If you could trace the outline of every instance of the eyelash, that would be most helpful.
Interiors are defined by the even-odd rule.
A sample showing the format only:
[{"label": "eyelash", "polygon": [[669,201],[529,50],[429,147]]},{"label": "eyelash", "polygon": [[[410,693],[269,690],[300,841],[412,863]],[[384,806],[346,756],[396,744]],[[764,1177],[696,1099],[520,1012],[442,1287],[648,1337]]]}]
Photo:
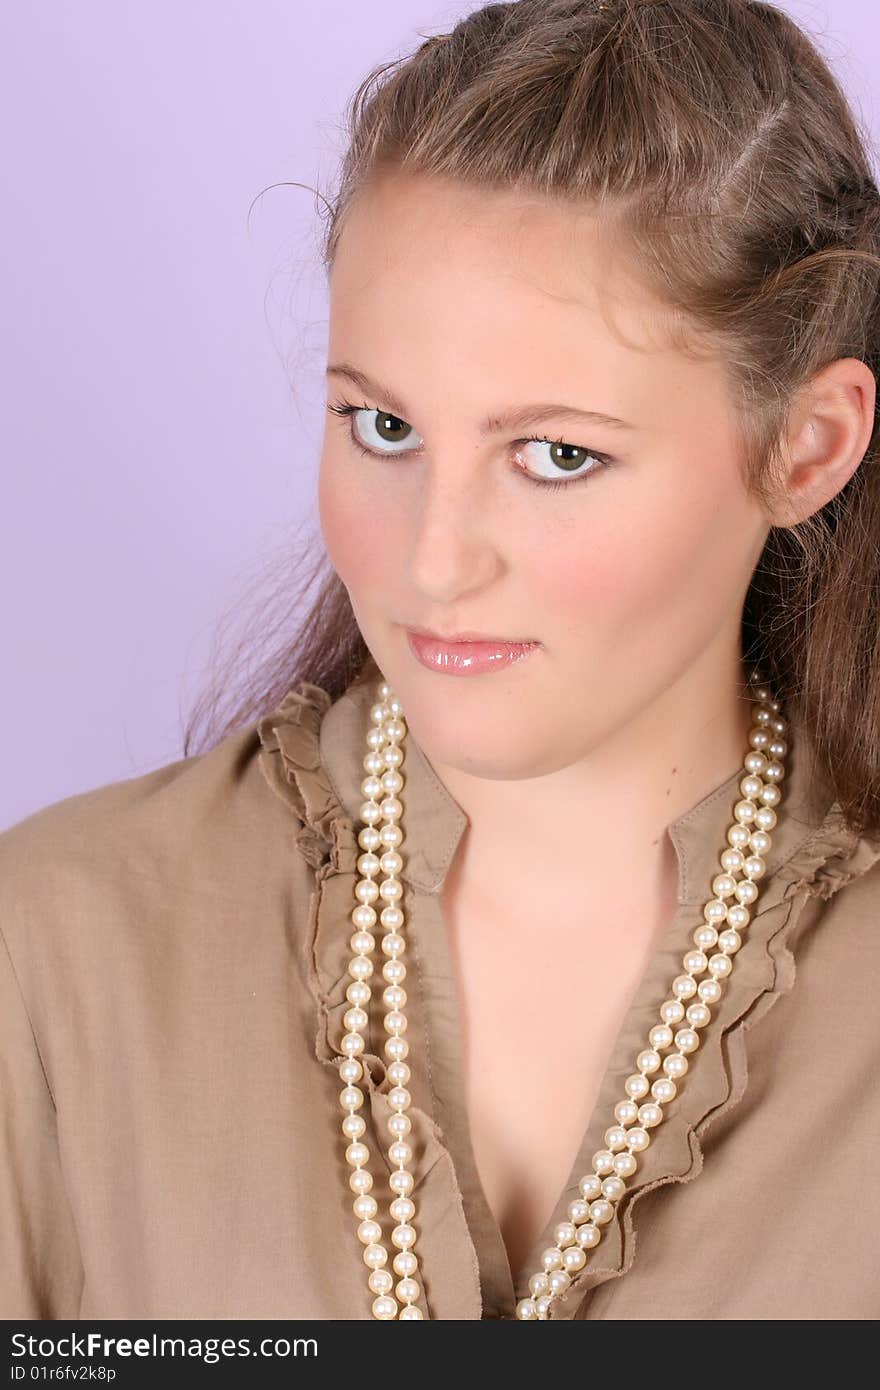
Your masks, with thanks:
[{"label": "eyelash", "polygon": [[[566,439],[550,439],[544,436],[529,436],[515,442],[519,444],[530,442],[547,443],[562,447],[570,447],[583,448],[600,466],[567,481],[535,478],[522,469],[517,470],[537,487],[555,490],[572,487],[577,483],[589,481],[599,470],[614,465],[614,460],[608,456],[579,445],[572,446]],[[360,410],[381,412],[365,404],[358,406],[343,400],[328,404],[328,410],[341,417],[352,417]],[[393,455],[384,455],[365,446],[356,437],[350,424],[349,431],[350,441],[361,453],[371,458],[384,457],[393,457]]]}]

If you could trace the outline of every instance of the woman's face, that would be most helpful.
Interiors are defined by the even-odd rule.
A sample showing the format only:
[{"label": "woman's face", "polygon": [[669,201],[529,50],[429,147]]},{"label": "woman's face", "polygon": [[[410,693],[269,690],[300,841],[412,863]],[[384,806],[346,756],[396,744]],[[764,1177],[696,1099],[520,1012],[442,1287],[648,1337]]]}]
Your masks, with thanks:
[{"label": "woman's face", "polygon": [[[746,588],[768,532],[767,519],[741,483],[732,416],[719,364],[687,360],[663,342],[663,312],[623,276],[619,257],[602,251],[594,219],[558,203],[501,192],[489,194],[444,181],[396,174],[374,183],[350,209],[330,278],[329,365],[351,368],[328,373],[328,409],[319,477],[319,515],[329,558],[347,589],[364,641],[401,700],[412,731],[434,760],[486,777],[531,777],[569,765],[676,690],[676,716],[699,722],[739,676],[740,620]],[[529,658],[469,679],[427,669],[411,654],[407,626],[450,632],[470,630],[542,644]],[[532,424],[505,418],[545,403],[557,403]],[[613,332],[599,308],[600,289],[626,342]],[[589,418],[588,411],[618,418],[620,426]],[[350,417],[329,410],[345,403],[358,408]]]}]

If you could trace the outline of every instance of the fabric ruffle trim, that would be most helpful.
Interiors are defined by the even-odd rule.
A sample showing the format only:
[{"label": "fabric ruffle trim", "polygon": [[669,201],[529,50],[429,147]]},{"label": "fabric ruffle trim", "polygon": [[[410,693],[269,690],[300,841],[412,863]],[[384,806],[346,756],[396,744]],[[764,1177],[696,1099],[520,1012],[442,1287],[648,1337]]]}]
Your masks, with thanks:
[{"label": "fabric ruffle trim", "polygon": [[[628,1272],[637,1248],[632,1212],[640,1196],[666,1183],[693,1181],[703,1168],[702,1137],[713,1122],[741,1101],[749,1082],[747,1031],[795,984],[796,962],[789,942],[807,900],[814,895],[827,900],[880,859],[880,839],[855,835],[838,822],[834,807],[823,822],[775,872],[761,893],[734,971],[680,1091],[615,1210],[601,1242],[564,1294],[554,1299],[550,1319],[578,1318],[578,1305],[589,1289]],[[354,893],[360,849],[354,824],[339,800],[320,759],[320,725],[332,702],[326,690],[303,681],[257,727],[264,751],[263,768],[271,786],[292,808],[300,822],[295,846],[316,872],[308,931],[310,981],[317,1012],[315,1056],[322,1064],[337,1068],[339,1053],[334,1041],[343,1035],[351,935],[344,927],[355,905]],[[386,1069],[371,1013],[368,1049],[360,1055],[376,1134],[385,1135],[388,1113]],[[415,1149],[416,1190],[436,1161],[449,1154],[440,1129],[426,1112],[413,1104],[408,1111],[413,1127],[409,1137]],[[378,1148],[389,1171],[392,1167],[381,1142]]]},{"label": "fabric ruffle trim", "polygon": [[702,1139],[711,1125],[741,1102],[749,1082],[748,1036],[751,1029],[795,983],[797,967],[791,940],[807,900],[815,896],[827,900],[853,879],[859,877],[880,859],[880,839],[854,834],[840,822],[835,805],[818,828],[775,871],[756,904],[735,969],[694,1058],[690,1072],[622,1198],[598,1248],[563,1296],[555,1299],[548,1317],[560,1319],[589,1316],[578,1307],[588,1290],[626,1273],[633,1264],[637,1244],[633,1212],[640,1197],[666,1183],[689,1183],[702,1172],[704,1157]]},{"label": "fabric ruffle trim", "polygon": [[[345,994],[349,981],[351,914],[356,904],[357,860],[362,853],[355,824],[340,802],[321,760],[319,729],[333,700],[323,688],[304,681],[287,693],[277,710],[259,720],[257,728],[265,755],[261,764],[271,787],[292,809],[302,824],[295,836],[296,848],[315,871],[308,926],[307,955],[310,987],[314,998],[317,1020],[314,1049],[317,1060],[336,1071],[340,1054],[337,1042],[346,1031],[342,1017],[350,1006]],[[360,1085],[368,1094],[375,1134],[385,1136],[391,1107],[386,1094],[391,1088],[376,1032],[375,1013],[371,1012],[366,1047],[359,1057],[365,1071]],[[408,1138],[414,1149],[417,1189],[435,1163],[447,1154],[441,1131],[428,1113],[413,1103],[407,1112],[413,1126]],[[386,1153],[387,1143],[376,1144],[387,1170],[393,1166]]]}]

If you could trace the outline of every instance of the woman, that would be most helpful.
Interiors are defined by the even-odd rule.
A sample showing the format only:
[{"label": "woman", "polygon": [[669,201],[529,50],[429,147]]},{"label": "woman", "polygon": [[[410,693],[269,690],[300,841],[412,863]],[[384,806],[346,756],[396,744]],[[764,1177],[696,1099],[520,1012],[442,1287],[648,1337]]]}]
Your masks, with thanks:
[{"label": "woman", "polygon": [[584,3],[488,5],[361,86],[325,246],[330,285],[327,427],[319,474],[319,515],[331,571],[297,636],[273,659],[266,681],[203,749],[163,769],[56,803],[0,835],[3,937],[3,1314],[46,1318],[870,1318],[880,1311],[871,1272],[880,1222],[875,1163],[880,812],[877,615],[880,486],[874,461],[879,201],[857,125],[827,64],[781,10],[740,0]]}]

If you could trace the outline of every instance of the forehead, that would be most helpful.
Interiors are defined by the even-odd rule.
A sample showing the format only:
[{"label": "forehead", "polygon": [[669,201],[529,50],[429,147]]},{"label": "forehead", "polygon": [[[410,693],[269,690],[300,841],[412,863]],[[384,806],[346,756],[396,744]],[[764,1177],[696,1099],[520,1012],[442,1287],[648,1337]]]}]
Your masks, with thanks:
[{"label": "forehead", "polygon": [[330,360],[345,358],[386,381],[410,372],[441,384],[453,373],[483,383],[486,392],[543,391],[550,398],[562,388],[597,397],[583,403],[632,419],[632,400],[692,388],[709,376],[718,387],[718,372],[711,364],[695,362],[674,348],[671,332],[676,317],[643,286],[612,223],[589,206],[512,189],[484,190],[443,178],[392,172],[373,178],[347,208],[330,273]]}]

